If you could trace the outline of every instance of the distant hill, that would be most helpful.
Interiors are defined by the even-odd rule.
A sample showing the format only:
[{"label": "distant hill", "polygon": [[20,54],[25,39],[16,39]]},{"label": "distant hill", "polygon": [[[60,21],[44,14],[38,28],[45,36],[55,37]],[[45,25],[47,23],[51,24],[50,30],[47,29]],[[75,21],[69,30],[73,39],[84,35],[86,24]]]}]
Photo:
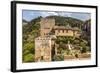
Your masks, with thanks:
[{"label": "distant hill", "polygon": [[28,21],[27,21],[24,19],[22,20],[23,24],[24,25],[28,24]]},{"label": "distant hill", "polygon": [[60,26],[64,26],[69,25],[72,27],[79,27],[79,29],[84,22],[81,20],[75,18],[69,17],[57,16],[49,16],[45,18],[54,18],[55,20],[56,25]]},{"label": "distant hill", "polygon": [[24,19],[22,20],[24,23],[28,23],[28,21]]},{"label": "distant hill", "polygon": [[42,17],[37,17],[39,18],[36,18],[32,20],[29,22],[28,22],[25,20],[23,20],[23,23],[28,23],[25,25],[23,25],[23,34],[29,34],[34,30],[39,30],[40,26],[40,24],[39,23]]}]

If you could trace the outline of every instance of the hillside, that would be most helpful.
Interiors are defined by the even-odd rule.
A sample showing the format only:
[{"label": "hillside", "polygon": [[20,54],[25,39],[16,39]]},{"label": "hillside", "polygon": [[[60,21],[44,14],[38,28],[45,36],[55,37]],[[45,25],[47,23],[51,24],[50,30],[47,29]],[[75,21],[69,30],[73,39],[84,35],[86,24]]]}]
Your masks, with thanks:
[{"label": "hillside", "polygon": [[27,22],[24,18],[22,21],[24,23],[28,23],[28,20]]},{"label": "hillside", "polygon": [[45,18],[54,18],[55,20],[56,25],[60,26],[64,26],[69,25],[72,27],[79,27],[80,28],[83,23],[83,21],[81,21],[81,20],[70,17],[57,16],[49,16]]},{"label": "hillside", "polygon": [[[40,24],[41,18],[42,18],[44,17],[39,17],[37,18],[36,18],[32,20],[25,25],[23,25],[22,29],[23,27],[23,33],[22,31],[23,35],[23,54],[22,52],[23,56],[23,60],[22,61],[26,63],[27,62],[34,62],[35,47],[34,39],[39,36],[40,36]],[[65,26],[70,25],[72,27],[78,27],[80,29],[84,27],[83,24],[84,26],[85,22],[81,21],[81,20],[69,17],[55,16],[49,16],[45,18],[54,18],[55,20],[55,25],[61,26]],[[88,21],[86,21],[86,23],[87,25]],[[26,22],[24,19],[23,22]],[[83,38],[85,38],[84,36]]]},{"label": "hillside", "polygon": [[37,17],[39,18],[34,19],[29,22],[27,23],[29,24],[23,25],[22,29],[23,27],[23,33],[22,31],[23,35],[23,51],[22,56],[23,54],[23,60],[21,61],[26,62],[34,62],[34,52],[35,54],[34,47],[35,49],[34,43],[34,39],[39,36],[39,32],[40,24],[39,24],[41,17]]}]

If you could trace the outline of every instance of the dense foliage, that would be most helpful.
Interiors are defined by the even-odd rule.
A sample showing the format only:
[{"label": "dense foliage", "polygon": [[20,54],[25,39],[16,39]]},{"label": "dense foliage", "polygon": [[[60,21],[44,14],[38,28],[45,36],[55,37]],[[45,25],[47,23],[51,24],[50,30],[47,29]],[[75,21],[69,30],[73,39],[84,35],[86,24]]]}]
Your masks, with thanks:
[{"label": "dense foliage", "polygon": [[22,51],[23,57],[23,62],[34,62],[34,58],[35,50],[34,38],[38,37],[39,36],[39,32],[40,24],[39,24],[41,17],[37,17],[39,18],[34,19],[29,22],[27,23],[29,24],[23,25],[23,53]]}]

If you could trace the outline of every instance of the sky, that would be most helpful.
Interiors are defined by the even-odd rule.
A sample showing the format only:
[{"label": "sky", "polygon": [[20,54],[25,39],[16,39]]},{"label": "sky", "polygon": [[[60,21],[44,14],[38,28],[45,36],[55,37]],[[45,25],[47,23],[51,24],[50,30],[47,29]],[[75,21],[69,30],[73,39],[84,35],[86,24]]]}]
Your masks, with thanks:
[{"label": "sky", "polygon": [[31,20],[36,18],[40,16],[45,17],[50,16],[54,16],[52,15],[58,16],[71,17],[82,20],[83,21],[87,20],[91,18],[91,14],[89,13],[84,13],[80,12],[82,13],[76,12],[69,12],[65,11],[67,12],[59,11],[60,12],[56,11],[43,11],[29,10],[23,10],[23,15],[22,13],[23,17],[22,18],[28,21],[32,21]]}]

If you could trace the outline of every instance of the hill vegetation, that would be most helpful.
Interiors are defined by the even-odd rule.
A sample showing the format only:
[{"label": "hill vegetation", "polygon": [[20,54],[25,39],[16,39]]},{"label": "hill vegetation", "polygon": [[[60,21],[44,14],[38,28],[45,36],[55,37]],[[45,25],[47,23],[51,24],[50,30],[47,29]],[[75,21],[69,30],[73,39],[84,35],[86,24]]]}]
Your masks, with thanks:
[{"label": "hill vegetation", "polygon": [[[35,48],[34,39],[39,36],[40,36],[40,22],[41,18],[44,18],[40,16],[40,17],[34,19],[29,22],[28,22],[25,20],[23,20],[23,22],[27,22],[27,24],[22,26],[23,32],[22,31],[23,35],[23,38],[22,36],[23,40],[23,49],[21,50],[23,50],[22,54],[23,56],[23,60],[22,61],[26,63],[29,62],[34,62],[35,61],[34,58],[35,52]],[[87,40],[88,39],[90,42],[90,38],[89,38],[90,36],[87,38],[88,35],[87,34],[91,32],[86,32],[86,29],[81,29],[84,27],[84,23],[86,26],[88,22],[89,24],[90,20],[89,20],[85,22],[78,19],[77,19],[70,17],[55,16],[49,16],[45,18],[54,18],[55,20],[55,24],[59,26],[65,26],[70,25],[72,27],[77,27],[86,33],[87,33],[84,38],[82,35],[81,37],[82,39],[81,39],[74,41],[71,39],[70,38],[71,42],[72,42],[76,44],[76,45],[81,45],[84,47],[85,48],[87,48],[83,46],[87,46],[88,50],[90,48],[90,46],[89,48],[90,44],[88,45],[85,43],[91,43],[85,40]],[[64,41],[69,39],[65,37],[64,36],[62,40],[61,41],[58,37],[58,40],[55,42],[59,43],[62,42],[63,39],[63,43],[66,43],[66,41]],[[85,42],[81,42],[81,44],[80,43],[80,41],[82,41],[83,38],[83,41]],[[83,49],[82,52],[85,52]],[[87,29],[89,28],[88,26]],[[61,46],[60,48],[62,48]]]},{"label": "hill vegetation", "polygon": [[57,16],[49,16],[45,18],[54,18],[55,20],[56,25],[61,26],[65,26],[70,25],[72,27],[79,27],[80,28],[84,22],[78,19],[77,19],[70,17]]}]

